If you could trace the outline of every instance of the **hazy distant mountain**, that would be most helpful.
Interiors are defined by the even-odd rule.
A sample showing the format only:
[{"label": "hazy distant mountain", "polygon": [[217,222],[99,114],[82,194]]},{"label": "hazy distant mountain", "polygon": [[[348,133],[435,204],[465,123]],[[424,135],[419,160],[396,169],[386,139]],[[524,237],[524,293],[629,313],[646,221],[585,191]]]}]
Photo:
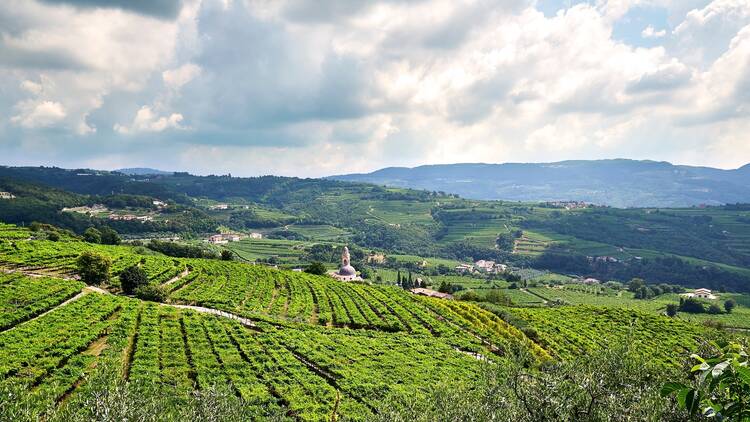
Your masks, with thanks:
[{"label": "hazy distant mountain", "polygon": [[169,172],[156,169],[148,168],[124,168],[116,170],[121,173],[129,175],[135,175],[139,176],[146,175],[172,175],[174,172]]},{"label": "hazy distant mountain", "polygon": [[441,191],[458,194],[464,198],[534,201],[577,200],[620,207],[672,207],[704,204],[715,205],[727,203],[750,202],[750,164],[735,170],[726,170],[704,167],[673,165],[667,162],[643,161],[616,159],[615,160],[567,161],[552,163],[464,164],[429,165],[412,168],[394,167],[386,168],[367,174],[355,174],[332,176],[336,180],[367,182],[383,185]]}]

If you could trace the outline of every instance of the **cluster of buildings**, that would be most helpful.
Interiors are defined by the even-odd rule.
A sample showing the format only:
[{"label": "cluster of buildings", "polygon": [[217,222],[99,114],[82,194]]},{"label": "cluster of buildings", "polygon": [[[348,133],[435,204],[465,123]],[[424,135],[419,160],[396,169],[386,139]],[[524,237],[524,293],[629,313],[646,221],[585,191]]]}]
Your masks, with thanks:
[{"label": "cluster of buildings", "polygon": [[143,223],[147,221],[153,221],[153,217],[146,215],[142,216],[138,216],[131,214],[126,214],[122,215],[116,214],[110,214],[108,217],[109,220],[114,221],[139,221]]},{"label": "cluster of buildings", "polygon": [[491,273],[502,273],[508,270],[507,265],[503,264],[496,263],[495,261],[485,260],[479,260],[472,264],[460,264],[453,269],[459,273],[472,273],[476,272]]},{"label": "cluster of buildings", "polygon": [[242,240],[243,238],[258,239],[262,239],[263,235],[260,233],[254,232],[247,235],[243,235],[232,233],[225,233],[215,234],[210,236],[205,240],[209,243],[214,244],[225,244],[229,242],[236,242]]},{"label": "cluster of buildings", "polygon": [[588,256],[590,257],[587,257],[590,262],[615,263],[620,261],[616,258],[611,256],[598,256],[594,257]]},{"label": "cluster of buildings", "polygon": [[588,208],[590,205],[583,201],[553,201],[551,202],[546,202],[545,205],[549,207],[559,208],[563,208],[567,210],[576,209]]},{"label": "cluster of buildings", "polygon": [[0,199],[12,199],[16,198],[15,195],[14,195],[9,192],[2,191],[1,193],[0,191]]},{"label": "cluster of buildings", "polygon": [[241,240],[241,236],[238,234],[233,234],[218,234],[212,235],[207,239],[208,243],[215,244],[225,244],[229,242],[236,242]]}]

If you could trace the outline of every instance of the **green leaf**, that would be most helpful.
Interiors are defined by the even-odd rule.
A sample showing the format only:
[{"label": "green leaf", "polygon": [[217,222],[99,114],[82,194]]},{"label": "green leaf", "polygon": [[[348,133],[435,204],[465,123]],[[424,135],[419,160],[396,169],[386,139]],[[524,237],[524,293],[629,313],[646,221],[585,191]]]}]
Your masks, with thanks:
[{"label": "green leaf", "polygon": [[744,367],[737,367],[736,370],[743,384],[750,385],[750,368]]},{"label": "green leaf", "polygon": [[711,366],[704,362],[698,364],[693,367],[692,366],[691,372],[702,371],[708,370],[710,367]]},{"label": "green leaf", "polygon": [[700,403],[700,393],[694,390],[690,390],[688,394],[685,397],[685,409],[692,415],[698,412]]},{"label": "green leaf", "polygon": [[688,395],[692,395],[694,394],[694,390],[690,388],[682,388],[684,389],[680,389],[677,393],[677,400],[680,407],[685,409],[687,408],[686,404],[687,398]]},{"label": "green leaf", "polygon": [[690,357],[691,358],[696,360],[702,363],[706,362],[705,361],[703,358],[696,354],[691,354]]},{"label": "green leaf", "polygon": [[677,391],[689,388],[683,384],[675,382],[668,382],[663,385],[660,391],[661,397],[666,397],[672,394]]}]

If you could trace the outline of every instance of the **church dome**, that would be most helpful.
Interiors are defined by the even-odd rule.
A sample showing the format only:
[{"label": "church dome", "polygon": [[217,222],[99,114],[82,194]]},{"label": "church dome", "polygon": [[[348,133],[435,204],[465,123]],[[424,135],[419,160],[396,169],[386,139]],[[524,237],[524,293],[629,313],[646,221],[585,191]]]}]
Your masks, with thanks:
[{"label": "church dome", "polygon": [[340,269],[339,268],[338,275],[345,276],[356,276],[356,270],[350,265],[344,265]]}]

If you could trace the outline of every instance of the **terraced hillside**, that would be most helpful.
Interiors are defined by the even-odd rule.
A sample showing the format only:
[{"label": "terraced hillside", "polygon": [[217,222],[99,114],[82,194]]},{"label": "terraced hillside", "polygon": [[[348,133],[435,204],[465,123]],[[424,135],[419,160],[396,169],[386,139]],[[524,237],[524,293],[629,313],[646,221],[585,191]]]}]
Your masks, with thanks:
[{"label": "terraced hillside", "polygon": [[[106,375],[132,382],[157,385],[179,400],[195,391],[225,385],[261,415],[280,414],[295,420],[367,419],[385,394],[426,394],[432,384],[459,380],[470,382],[480,376],[484,362],[499,361],[510,347],[527,348],[539,361],[550,359],[547,352],[497,316],[474,305],[416,297],[399,289],[338,282],[329,278],[241,263],[215,260],[176,259],[158,255],[139,255],[139,248],[95,245],[71,239],[52,241],[34,238],[41,235],[4,225],[0,233],[0,263],[6,272],[0,278],[0,307],[4,310],[0,335],[0,386],[19,388],[30,405],[40,410],[63,406],[83,396],[93,387],[86,381]],[[153,284],[160,284],[171,293],[165,305],[120,296],[116,275],[129,265],[141,265]],[[93,251],[112,258],[114,278],[104,289],[87,287],[74,279],[74,260],[82,251]]]}]

